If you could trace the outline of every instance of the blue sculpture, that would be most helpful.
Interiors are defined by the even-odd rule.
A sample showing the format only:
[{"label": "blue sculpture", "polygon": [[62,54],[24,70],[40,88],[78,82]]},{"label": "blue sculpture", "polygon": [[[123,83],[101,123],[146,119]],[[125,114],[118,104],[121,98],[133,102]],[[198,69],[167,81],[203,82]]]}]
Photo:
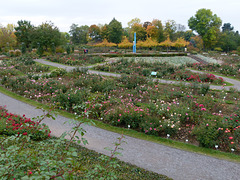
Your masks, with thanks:
[{"label": "blue sculpture", "polygon": [[134,34],[133,48],[133,53],[136,53],[136,31]]}]

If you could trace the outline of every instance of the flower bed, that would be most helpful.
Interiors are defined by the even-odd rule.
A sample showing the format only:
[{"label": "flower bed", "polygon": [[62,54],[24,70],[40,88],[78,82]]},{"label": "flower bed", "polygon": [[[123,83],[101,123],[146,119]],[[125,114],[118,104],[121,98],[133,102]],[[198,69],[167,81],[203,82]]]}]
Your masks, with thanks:
[{"label": "flower bed", "polygon": [[27,57],[21,56],[23,57],[13,58],[7,59],[2,61],[0,64],[0,77],[9,76],[13,76],[26,74],[37,73],[45,72],[49,71],[49,67],[41,65],[35,64],[35,62],[31,57]]},{"label": "flower bed", "polygon": [[239,79],[240,79],[240,65],[225,64],[219,65],[221,64],[204,64],[198,63],[190,64],[191,63],[187,64],[187,67],[190,67],[194,69],[204,71],[202,70],[216,72],[223,75],[228,76],[233,76]]},{"label": "flower bed", "polygon": [[165,79],[170,79],[182,81],[191,81],[203,83],[207,83],[223,85],[224,83],[223,79],[222,78],[218,78],[211,74],[197,74],[185,69],[185,66],[181,65],[179,66],[175,66],[166,62],[162,62],[156,61],[150,63],[142,60],[135,61],[134,59],[130,60],[124,58],[114,63],[113,63],[94,67],[95,70],[105,71],[119,73],[130,74],[134,74],[136,73],[141,76],[145,76],[147,77],[151,76],[151,72],[156,72],[156,76],[155,74],[154,77]]},{"label": "flower bed", "polygon": [[88,74],[76,70],[76,71],[64,74],[64,76],[51,78],[47,75],[32,79],[26,77],[18,78],[8,78],[3,82],[6,87],[19,94],[29,98],[34,99],[43,103],[49,103],[60,109],[68,111],[72,113],[81,114],[85,111],[86,117],[96,119],[115,126],[134,129],[148,134],[165,137],[168,135],[173,138],[183,141],[188,140],[193,143],[199,143],[201,146],[213,148],[216,144],[219,145],[219,149],[230,151],[233,147],[236,153],[240,151],[239,143],[240,125],[238,112],[240,106],[236,103],[239,99],[239,92],[227,93],[223,91],[219,92],[209,90],[209,86],[193,83],[191,87],[185,86],[178,87],[170,85],[162,85],[152,81],[143,76],[133,75],[124,75],[120,78],[103,77],[98,75]]},{"label": "flower bed", "polygon": [[82,66],[86,65],[99,63],[104,62],[104,58],[100,56],[83,55],[57,55],[55,56],[50,56],[46,58],[47,60],[58,63],[69,65],[76,66],[74,65]]},{"label": "flower bed", "polygon": [[41,140],[45,139],[49,137],[51,132],[48,127],[44,124],[39,124],[29,118],[26,118],[25,115],[21,116],[12,113],[8,113],[8,112],[5,108],[0,106],[0,135],[5,135],[9,136],[17,134],[20,135],[20,134],[25,135],[29,135],[32,140]]}]

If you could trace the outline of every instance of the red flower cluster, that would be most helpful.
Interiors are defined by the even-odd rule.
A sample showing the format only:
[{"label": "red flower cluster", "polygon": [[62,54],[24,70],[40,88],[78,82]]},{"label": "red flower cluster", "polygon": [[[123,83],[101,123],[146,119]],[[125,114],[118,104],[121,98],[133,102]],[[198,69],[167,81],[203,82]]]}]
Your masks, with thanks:
[{"label": "red flower cluster", "polygon": [[[29,130],[33,130],[34,133],[34,130],[41,130],[45,129],[46,125],[41,126],[37,126],[40,124],[37,122],[32,121],[30,118],[25,117],[25,115],[21,116],[15,115],[17,114],[9,113],[8,113],[6,109],[0,106],[0,120],[2,120],[6,122],[6,128],[9,129],[5,132],[11,132],[10,134],[18,134],[27,135],[29,134]],[[45,133],[47,133],[46,135],[50,136],[50,134],[49,129],[48,131],[47,128]]]}]

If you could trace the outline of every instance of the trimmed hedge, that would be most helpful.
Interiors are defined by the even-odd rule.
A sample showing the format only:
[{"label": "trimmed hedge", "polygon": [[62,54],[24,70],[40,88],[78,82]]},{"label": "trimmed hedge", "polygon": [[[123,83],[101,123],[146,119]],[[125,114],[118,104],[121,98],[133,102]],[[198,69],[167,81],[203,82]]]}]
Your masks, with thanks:
[{"label": "trimmed hedge", "polygon": [[[177,53],[161,54],[141,54],[143,53],[135,54],[121,54],[116,53],[112,54],[101,54],[101,56],[108,57],[166,57],[181,56],[187,56],[187,53]],[[93,55],[95,54],[91,54],[91,56],[99,56],[99,54]]]}]

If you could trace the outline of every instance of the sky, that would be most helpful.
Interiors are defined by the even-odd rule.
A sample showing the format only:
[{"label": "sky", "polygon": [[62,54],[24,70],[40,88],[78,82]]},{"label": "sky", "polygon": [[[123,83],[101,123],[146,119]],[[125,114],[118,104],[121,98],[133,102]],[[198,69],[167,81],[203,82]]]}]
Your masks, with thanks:
[{"label": "sky", "polygon": [[70,27],[73,23],[82,26],[80,25],[107,24],[114,18],[120,22],[121,22],[123,27],[127,27],[127,23],[134,18],[139,18],[143,24],[146,21],[152,21],[153,19],[157,19],[161,20],[163,24],[168,20],[173,20],[178,24],[184,25],[188,30],[188,20],[196,14],[197,10],[204,8],[209,9],[221,19],[223,23],[231,23],[235,31],[240,31],[240,0],[1,0],[0,7],[0,25],[6,26],[8,24],[13,24],[17,25],[17,21],[22,20],[30,21],[35,27],[47,21],[51,21],[56,26],[63,32],[69,32]]}]

